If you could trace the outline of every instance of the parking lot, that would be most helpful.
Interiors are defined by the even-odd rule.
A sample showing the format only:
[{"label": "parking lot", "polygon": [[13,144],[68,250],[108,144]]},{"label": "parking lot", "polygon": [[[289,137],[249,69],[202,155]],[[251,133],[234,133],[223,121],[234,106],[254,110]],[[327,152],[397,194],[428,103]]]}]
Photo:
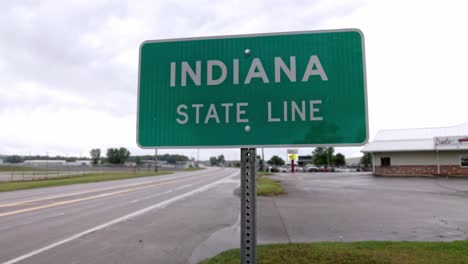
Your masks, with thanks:
[{"label": "parking lot", "polygon": [[259,243],[323,241],[393,240],[398,241],[447,241],[468,239],[468,210],[466,210],[468,201],[468,179],[408,177],[375,177],[368,173],[278,173],[270,178],[279,180],[289,194],[276,197],[258,197],[258,215]]}]

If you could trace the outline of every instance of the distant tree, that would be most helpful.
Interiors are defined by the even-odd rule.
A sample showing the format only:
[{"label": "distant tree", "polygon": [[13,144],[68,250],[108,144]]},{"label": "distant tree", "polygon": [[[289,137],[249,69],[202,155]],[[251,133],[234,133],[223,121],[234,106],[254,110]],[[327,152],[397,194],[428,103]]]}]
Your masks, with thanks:
[{"label": "distant tree", "polygon": [[214,157],[210,157],[210,164],[213,166],[217,166],[219,164],[218,159],[219,158],[212,156]]},{"label": "distant tree", "polygon": [[90,152],[91,157],[92,161],[93,164],[95,165],[99,163],[101,153],[100,149],[92,149]]},{"label": "distant tree", "polygon": [[259,154],[258,156],[257,154],[257,159],[259,167],[260,172],[261,171],[264,171],[264,161]]},{"label": "distant tree", "polygon": [[138,156],[135,158],[135,162],[137,166],[141,166],[143,164],[142,159],[142,158]]},{"label": "distant tree", "polygon": [[335,163],[334,160],[335,156],[334,155],[334,147],[328,147],[325,149],[327,161],[327,165],[333,164]]},{"label": "distant tree", "polygon": [[77,161],[77,158],[75,157],[68,157],[64,160],[67,162],[73,162]]},{"label": "distant tree", "polygon": [[364,157],[361,157],[360,162],[361,165],[367,168],[371,167],[373,162],[372,154],[370,153],[366,153],[362,156]]},{"label": "distant tree", "polygon": [[24,161],[22,156],[17,155],[11,155],[13,156],[8,156],[5,160],[6,163],[22,163]]},{"label": "distant tree", "polygon": [[124,164],[127,159],[129,158],[130,154],[130,152],[125,148],[122,147],[118,149],[116,148],[109,148],[107,151],[107,161],[112,164]]},{"label": "distant tree", "polygon": [[280,157],[275,155],[268,161],[268,164],[275,166],[281,166],[285,164],[284,160]]},{"label": "distant tree", "polygon": [[224,154],[223,156],[222,154],[217,157],[218,165],[223,165],[225,162]]},{"label": "distant tree", "polygon": [[177,162],[184,161],[188,161],[189,159],[187,156],[175,154],[166,154],[162,155],[158,155],[158,160],[165,161],[170,164],[176,164]]},{"label": "distant tree", "polygon": [[340,153],[337,153],[334,158],[334,162],[335,166],[345,166],[346,164],[346,160],[344,155]]},{"label": "distant tree", "polygon": [[316,165],[321,166],[326,165],[333,164],[334,156],[334,148],[332,147],[322,148],[324,147],[318,147],[316,148],[315,148],[312,154],[313,163]]},{"label": "distant tree", "polygon": [[312,153],[312,160],[314,164],[318,166],[327,164],[327,158],[325,150],[325,148],[321,147],[316,147]]}]

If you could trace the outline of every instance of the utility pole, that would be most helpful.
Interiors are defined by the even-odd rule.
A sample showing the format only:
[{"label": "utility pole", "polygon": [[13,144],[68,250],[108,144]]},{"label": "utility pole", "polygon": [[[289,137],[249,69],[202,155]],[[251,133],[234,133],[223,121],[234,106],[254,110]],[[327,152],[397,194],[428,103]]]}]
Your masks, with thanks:
[{"label": "utility pole", "polygon": [[262,148],[262,171],[265,172],[266,170],[265,162],[264,155],[264,148]]},{"label": "utility pole", "polygon": [[155,151],[154,164],[154,171],[157,172],[158,172],[158,159],[157,155],[158,157],[158,151],[156,147]]},{"label": "utility pole", "polygon": [[47,157],[46,158],[46,174],[45,178],[47,179],[48,175],[48,164],[49,154],[50,153],[46,152]]}]

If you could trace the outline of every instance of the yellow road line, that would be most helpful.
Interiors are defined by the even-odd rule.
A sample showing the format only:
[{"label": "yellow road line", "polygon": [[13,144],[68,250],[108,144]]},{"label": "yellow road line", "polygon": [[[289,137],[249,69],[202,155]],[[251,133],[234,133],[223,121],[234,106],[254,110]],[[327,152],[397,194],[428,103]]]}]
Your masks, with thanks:
[{"label": "yellow road line", "polygon": [[102,194],[88,197],[76,199],[65,201],[58,202],[46,205],[39,206],[22,209],[3,213],[0,213],[0,217],[9,216],[27,212],[35,211],[37,210],[49,208],[58,206],[71,204],[75,203],[94,199],[111,196],[114,195],[126,193],[133,191],[139,190],[146,189],[153,187],[164,185],[183,180],[184,179],[178,179],[174,180],[161,183],[155,184],[139,187],[127,189],[124,190],[107,193]]},{"label": "yellow road line", "polygon": [[[85,194],[96,192],[105,191],[105,190],[114,189],[131,186],[147,184],[145,183],[138,183],[134,184],[130,184],[121,186],[114,187],[116,186],[104,188],[92,190],[90,191],[79,192],[68,194],[63,195],[51,196],[23,201],[10,203],[0,204],[0,208],[5,207],[9,207],[30,203],[53,199],[66,197]],[[196,174],[198,175],[187,176],[189,177],[180,178],[181,180],[183,179],[187,179],[195,177],[198,177],[204,174]]]}]

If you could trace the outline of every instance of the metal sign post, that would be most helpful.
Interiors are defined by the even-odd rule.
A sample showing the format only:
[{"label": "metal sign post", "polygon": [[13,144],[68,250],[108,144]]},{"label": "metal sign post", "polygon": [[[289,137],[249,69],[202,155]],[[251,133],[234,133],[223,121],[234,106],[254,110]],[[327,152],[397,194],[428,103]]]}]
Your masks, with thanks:
[{"label": "metal sign post", "polygon": [[241,148],[241,264],[256,264],[256,246],[257,242],[256,237],[256,160],[256,148]]},{"label": "metal sign post", "polygon": [[[138,82],[137,131],[137,144],[143,148],[241,148],[241,259],[243,264],[256,264],[256,203],[255,199],[256,148],[273,147],[313,147],[330,145],[341,146],[361,146],[367,142],[368,128],[364,36],[359,29],[342,29],[336,30],[290,32],[144,41],[140,47]],[[291,149],[293,155],[297,158],[297,149]]]}]

